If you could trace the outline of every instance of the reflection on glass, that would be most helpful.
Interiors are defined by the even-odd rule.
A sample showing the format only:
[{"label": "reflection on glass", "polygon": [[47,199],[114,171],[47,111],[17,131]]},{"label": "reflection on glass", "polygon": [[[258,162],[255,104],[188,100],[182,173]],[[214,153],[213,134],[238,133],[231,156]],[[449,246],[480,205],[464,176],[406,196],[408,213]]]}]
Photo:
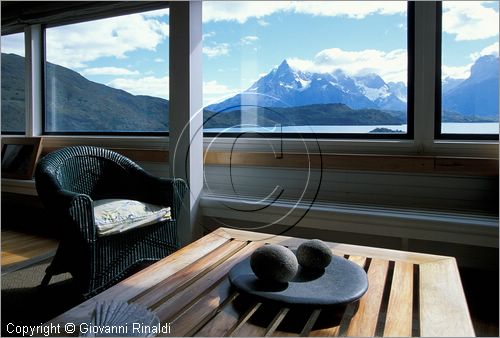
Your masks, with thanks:
[{"label": "reflection on glass", "polygon": [[168,132],[168,106],[169,90],[168,85],[169,9],[150,11],[46,29],[46,39],[47,59],[45,71],[45,132],[56,132],[113,133],[118,132],[140,133]]},{"label": "reflection on glass", "polygon": [[205,132],[245,131],[252,126],[265,131],[281,125],[280,132],[303,133],[405,134],[407,130],[407,84],[408,74],[407,37],[407,2],[383,1],[338,2],[334,1],[282,2],[266,2],[265,8],[258,2],[247,1],[241,2],[203,2],[204,102]]},{"label": "reflection on glass", "polygon": [[441,133],[446,134],[498,134],[499,102],[498,54],[499,50],[499,22],[498,1],[479,2],[475,1],[447,1],[443,3],[442,18],[442,116]]},{"label": "reflection on glass", "polygon": [[25,101],[25,75],[24,42],[24,33],[18,33],[16,34],[6,35],[1,37],[1,127],[2,133],[24,134],[26,126]]}]

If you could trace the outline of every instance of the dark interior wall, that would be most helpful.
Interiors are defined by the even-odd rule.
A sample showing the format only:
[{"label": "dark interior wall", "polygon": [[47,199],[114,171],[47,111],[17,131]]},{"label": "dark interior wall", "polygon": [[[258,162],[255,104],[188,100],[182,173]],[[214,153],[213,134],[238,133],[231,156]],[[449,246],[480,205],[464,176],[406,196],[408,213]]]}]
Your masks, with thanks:
[{"label": "dark interior wall", "polygon": [[57,224],[51,220],[50,214],[47,211],[42,205],[37,196],[25,195],[2,192],[1,195],[1,225],[2,229],[15,230],[43,236],[57,237]]}]

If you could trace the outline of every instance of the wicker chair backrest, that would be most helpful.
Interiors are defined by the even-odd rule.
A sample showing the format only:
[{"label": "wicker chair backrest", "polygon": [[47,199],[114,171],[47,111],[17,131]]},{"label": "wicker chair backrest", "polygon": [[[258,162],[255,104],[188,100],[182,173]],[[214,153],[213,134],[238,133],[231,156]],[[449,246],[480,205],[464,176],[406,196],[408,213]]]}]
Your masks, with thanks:
[{"label": "wicker chair backrest", "polygon": [[62,189],[77,193],[89,195],[93,199],[111,198],[116,197],[125,198],[130,194],[136,197],[138,189],[134,187],[135,181],[130,176],[133,172],[142,169],[129,159],[117,153],[107,149],[89,146],[76,146],[61,149],[53,152],[44,157],[40,162],[37,168],[36,177],[37,184],[46,185],[54,185],[51,187],[46,186],[38,191],[46,191]]}]

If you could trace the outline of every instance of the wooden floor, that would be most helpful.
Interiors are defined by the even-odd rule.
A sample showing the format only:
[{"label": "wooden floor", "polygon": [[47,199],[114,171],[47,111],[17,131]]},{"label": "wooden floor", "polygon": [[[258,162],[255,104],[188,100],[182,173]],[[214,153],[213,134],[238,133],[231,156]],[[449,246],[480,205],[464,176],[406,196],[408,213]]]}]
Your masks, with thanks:
[{"label": "wooden floor", "polygon": [[35,261],[38,261],[50,257],[54,254],[57,247],[58,241],[54,239],[37,236],[10,230],[1,230],[1,260],[2,274],[3,274],[16,268],[28,265]]}]

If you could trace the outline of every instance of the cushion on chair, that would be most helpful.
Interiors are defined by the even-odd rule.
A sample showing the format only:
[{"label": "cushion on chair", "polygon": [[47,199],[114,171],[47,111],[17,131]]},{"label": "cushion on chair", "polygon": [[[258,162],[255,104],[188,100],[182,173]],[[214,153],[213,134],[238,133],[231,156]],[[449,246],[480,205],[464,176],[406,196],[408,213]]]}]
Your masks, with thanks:
[{"label": "cushion on chair", "polygon": [[165,207],[142,202],[134,200],[118,199],[104,199],[94,201],[93,205],[95,221],[98,236],[106,236],[127,231],[135,228],[144,226],[155,223],[162,220],[171,220],[171,214],[170,207]]}]

